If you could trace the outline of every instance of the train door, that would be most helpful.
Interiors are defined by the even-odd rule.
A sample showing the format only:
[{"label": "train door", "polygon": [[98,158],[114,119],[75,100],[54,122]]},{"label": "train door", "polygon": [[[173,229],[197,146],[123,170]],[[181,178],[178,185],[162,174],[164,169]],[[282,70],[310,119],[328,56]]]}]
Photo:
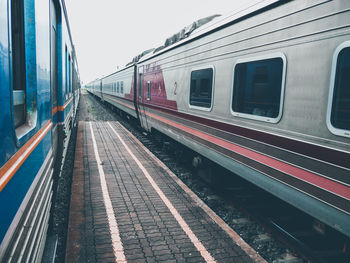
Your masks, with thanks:
[{"label": "train door", "polygon": [[135,63],[134,67],[133,82],[133,97],[134,105],[138,121],[139,120],[140,120],[138,105],[138,101],[137,88],[138,87],[137,84],[137,77],[138,73],[137,72],[137,67]]},{"label": "train door", "polygon": [[143,99],[144,94],[143,89],[144,89],[143,85],[144,79],[143,65],[138,68],[138,89],[137,87],[138,93],[138,108],[137,108],[139,115],[140,123],[143,128],[147,130],[149,129],[147,121],[146,113],[144,105],[144,97]]},{"label": "train door", "polygon": [[58,140],[57,118],[58,114],[58,107],[57,98],[58,94],[57,89],[58,84],[57,83],[58,78],[57,77],[57,38],[58,40],[57,33],[57,12],[56,7],[53,1],[54,0],[50,0],[50,27],[51,49],[51,92],[52,120],[53,124],[52,135],[52,141],[53,153],[54,157],[56,156]]}]

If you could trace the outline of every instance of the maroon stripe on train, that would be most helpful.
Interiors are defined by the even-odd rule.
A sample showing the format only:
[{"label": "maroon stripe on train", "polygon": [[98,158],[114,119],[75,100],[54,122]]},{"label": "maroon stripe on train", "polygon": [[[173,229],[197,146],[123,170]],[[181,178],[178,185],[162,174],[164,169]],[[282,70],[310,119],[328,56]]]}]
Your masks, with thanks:
[{"label": "maroon stripe on train", "polygon": [[290,151],[298,153],[313,158],[337,165],[350,169],[350,154],[316,145],[278,136],[260,131],[258,131],[234,125],[208,119],[201,117],[179,112],[162,107],[158,107],[154,105],[146,104],[141,104],[147,107],[157,110],[204,125],[227,132],[268,144]]},{"label": "maroon stripe on train", "polygon": [[115,96],[116,95],[107,94],[103,93],[103,96],[110,97],[123,100],[128,102],[132,104],[135,102],[131,99],[123,97]]},{"label": "maroon stripe on train", "polygon": [[310,182],[306,182],[277,170],[266,165],[258,162],[245,156],[236,153],[222,147],[214,143],[201,138],[180,129],[169,124],[161,122],[160,120],[154,119],[154,121],[159,122],[167,126],[171,129],[201,144],[225,155],[251,168],[261,172],[268,175],[273,178],[283,182],[291,186],[312,196],[317,198],[323,202],[328,203],[350,214],[350,203],[347,199],[323,189],[315,185]]},{"label": "maroon stripe on train", "polygon": [[227,141],[242,147],[253,150],[253,151],[263,153],[266,155],[307,170],[328,178],[350,185],[349,170],[335,165],[331,165],[327,163],[313,158],[309,158],[294,152],[288,151],[284,149],[275,147],[258,141],[249,139],[230,133],[191,121],[159,111],[149,109],[149,112],[161,117],[162,117],[191,128]]}]

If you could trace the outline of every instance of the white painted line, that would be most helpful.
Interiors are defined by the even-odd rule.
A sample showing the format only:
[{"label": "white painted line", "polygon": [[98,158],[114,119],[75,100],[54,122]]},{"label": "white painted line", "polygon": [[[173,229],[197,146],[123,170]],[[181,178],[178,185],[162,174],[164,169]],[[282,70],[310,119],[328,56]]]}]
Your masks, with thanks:
[{"label": "white painted line", "polygon": [[145,168],[142,164],[132,152],[124,141],[108,121],[108,124],[112,130],[115,135],[116,135],[127,151],[137,164],[144,174],[154,189],[168,208],[181,227],[204,259],[207,262],[213,263],[216,262],[200,241],[193,232],[179,213],[176,209],[168,199],[159,187]]},{"label": "white painted line", "polygon": [[234,242],[244,250],[255,262],[260,263],[268,263],[251,247],[226,223],[209,207],[189,188],[160,160],[141,143],[133,134],[129,132],[126,128],[119,124],[119,125],[143,150],[164,169],[183,190],[190,195],[192,199],[196,202],[198,206],[202,208],[216,224],[220,226],[231,238]]},{"label": "white painted line", "polygon": [[107,185],[103,168],[101,164],[101,160],[99,156],[97,145],[92,126],[90,121],[89,124],[92,137],[93,145],[94,152],[98,168],[100,179],[100,183],[102,191],[103,199],[108,219],[109,228],[111,236],[113,250],[116,262],[121,263],[127,262],[124,252],[123,244],[120,237],[118,225],[115,216],[107,186]]}]

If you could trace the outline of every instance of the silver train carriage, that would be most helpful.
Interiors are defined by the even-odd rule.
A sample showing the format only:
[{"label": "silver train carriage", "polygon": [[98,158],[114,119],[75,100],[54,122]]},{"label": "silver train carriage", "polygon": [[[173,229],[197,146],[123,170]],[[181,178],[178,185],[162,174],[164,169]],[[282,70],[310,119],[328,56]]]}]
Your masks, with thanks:
[{"label": "silver train carriage", "polygon": [[[350,0],[300,0],[288,1],[268,0],[262,1],[224,17],[218,17],[187,35],[174,44],[157,49],[133,64],[105,78],[99,79],[87,86],[88,90],[138,118],[143,128],[149,131],[158,130],[215,162],[350,237],[350,40]],[[114,89],[118,75],[128,77],[124,82],[124,94],[117,94]],[[134,98],[127,108],[123,100]],[[106,86],[107,81],[112,89]]]}]

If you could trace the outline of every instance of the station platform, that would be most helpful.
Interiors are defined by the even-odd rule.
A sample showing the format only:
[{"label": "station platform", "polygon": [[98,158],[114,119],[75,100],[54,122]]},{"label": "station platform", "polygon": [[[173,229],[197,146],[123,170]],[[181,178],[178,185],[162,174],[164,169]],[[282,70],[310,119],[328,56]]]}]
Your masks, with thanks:
[{"label": "station platform", "polygon": [[248,245],[161,162],[118,122],[79,122],[70,209],[66,257],[66,262],[251,262],[266,262]]}]

